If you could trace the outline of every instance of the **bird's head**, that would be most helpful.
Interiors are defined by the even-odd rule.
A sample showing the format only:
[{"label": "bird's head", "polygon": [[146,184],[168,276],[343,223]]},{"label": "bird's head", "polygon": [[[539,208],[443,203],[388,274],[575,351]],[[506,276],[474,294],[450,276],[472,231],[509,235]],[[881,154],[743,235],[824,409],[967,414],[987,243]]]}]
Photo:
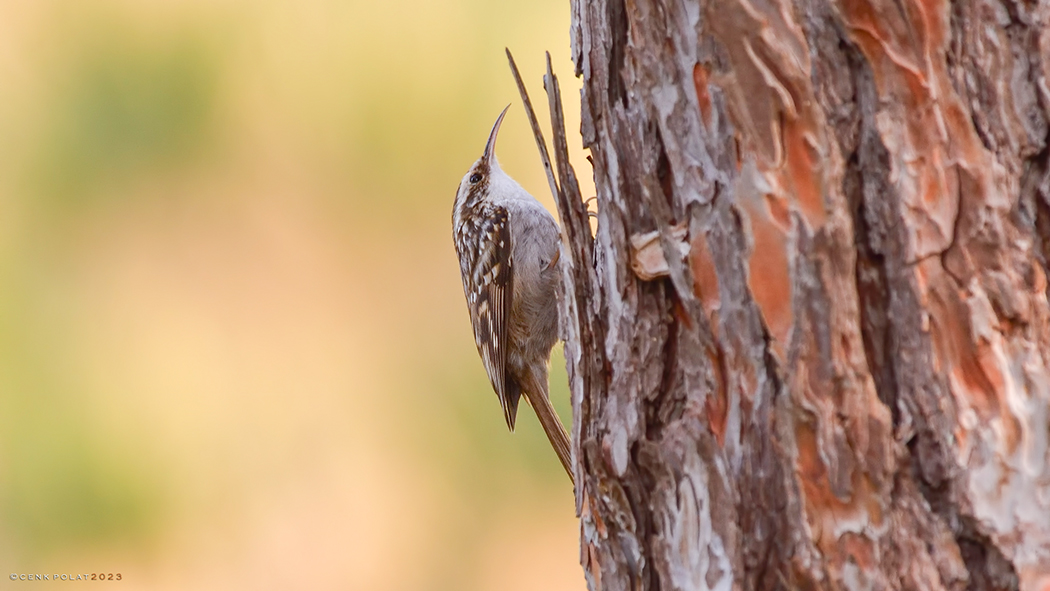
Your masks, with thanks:
[{"label": "bird's head", "polygon": [[500,168],[495,153],[495,144],[501,123],[509,108],[509,104],[499,115],[491,130],[482,155],[470,168],[462,178],[457,195],[456,202],[456,207],[467,207],[480,200],[488,198],[493,191],[497,191],[510,179]]}]

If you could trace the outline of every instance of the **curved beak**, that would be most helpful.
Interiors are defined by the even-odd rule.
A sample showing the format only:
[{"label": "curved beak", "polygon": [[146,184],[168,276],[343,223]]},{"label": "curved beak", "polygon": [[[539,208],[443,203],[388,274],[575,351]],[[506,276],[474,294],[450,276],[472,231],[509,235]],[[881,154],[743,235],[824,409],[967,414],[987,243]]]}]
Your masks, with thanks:
[{"label": "curved beak", "polygon": [[483,162],[491,162],[494,157],[496,140],[501,123],[505,115],[509,109],[510,105],[508,104],[500,114],[497,119],[490,133],[482,158]]}]

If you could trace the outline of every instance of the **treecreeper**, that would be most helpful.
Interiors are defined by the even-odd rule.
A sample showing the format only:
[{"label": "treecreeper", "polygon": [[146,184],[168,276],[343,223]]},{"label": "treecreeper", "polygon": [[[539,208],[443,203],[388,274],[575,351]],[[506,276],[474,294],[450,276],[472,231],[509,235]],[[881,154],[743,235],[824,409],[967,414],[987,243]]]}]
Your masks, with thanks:
[{"label": "treecreeper", "polygon": [[569,477],[573,478],[569,437],[550,402],[548,387],[548,365],[551,351],[558,338],[558,310],[556,295],[561,273],[559,267],[560,231],[552,215],[531,195],[500,168],[495,153],[496,138],[509,105],[500,114],[492,128],[483,153],[462,178],[453,207],[453,240],[460,264],[462,282],[479,355],[502,408],[509,430],[514,431],[518,403],[522,394],[535,411],[540,423]]}]

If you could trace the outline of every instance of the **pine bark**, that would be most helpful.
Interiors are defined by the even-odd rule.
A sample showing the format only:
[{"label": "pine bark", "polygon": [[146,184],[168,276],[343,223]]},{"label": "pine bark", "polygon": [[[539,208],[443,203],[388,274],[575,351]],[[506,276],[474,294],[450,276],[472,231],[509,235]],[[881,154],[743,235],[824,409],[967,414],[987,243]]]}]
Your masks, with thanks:
[{"label": "pine bark", "polygon": [[[577,506],[583,528],[581,557],[590,590],[744,589],[1050,589],[1050,312],[1046,266],[1050,260],[1050,0],[572,0],[572,44],[578,76],[582,76],[582,135],[593,160],[599,219],[594,242],[579,202],[559,202],[566,239],[563,315],[573,408]],[[563,190],[570,183],[571,170],[558,173]]]}]

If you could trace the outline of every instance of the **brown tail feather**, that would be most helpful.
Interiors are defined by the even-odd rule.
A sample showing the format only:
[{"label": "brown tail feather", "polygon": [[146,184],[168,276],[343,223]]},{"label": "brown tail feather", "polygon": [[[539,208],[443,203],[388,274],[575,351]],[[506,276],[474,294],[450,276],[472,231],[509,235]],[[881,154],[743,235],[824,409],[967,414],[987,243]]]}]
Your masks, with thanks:
[{"label": "brown tail feather", "polygon": [[550,402],[546,380],[531,374],[528,379],[531,383],[525,385],[523,392],[530,406],[534,409],[541,425],[571,481],[574,481],[571,459],[571,445],[569,436]]}]

